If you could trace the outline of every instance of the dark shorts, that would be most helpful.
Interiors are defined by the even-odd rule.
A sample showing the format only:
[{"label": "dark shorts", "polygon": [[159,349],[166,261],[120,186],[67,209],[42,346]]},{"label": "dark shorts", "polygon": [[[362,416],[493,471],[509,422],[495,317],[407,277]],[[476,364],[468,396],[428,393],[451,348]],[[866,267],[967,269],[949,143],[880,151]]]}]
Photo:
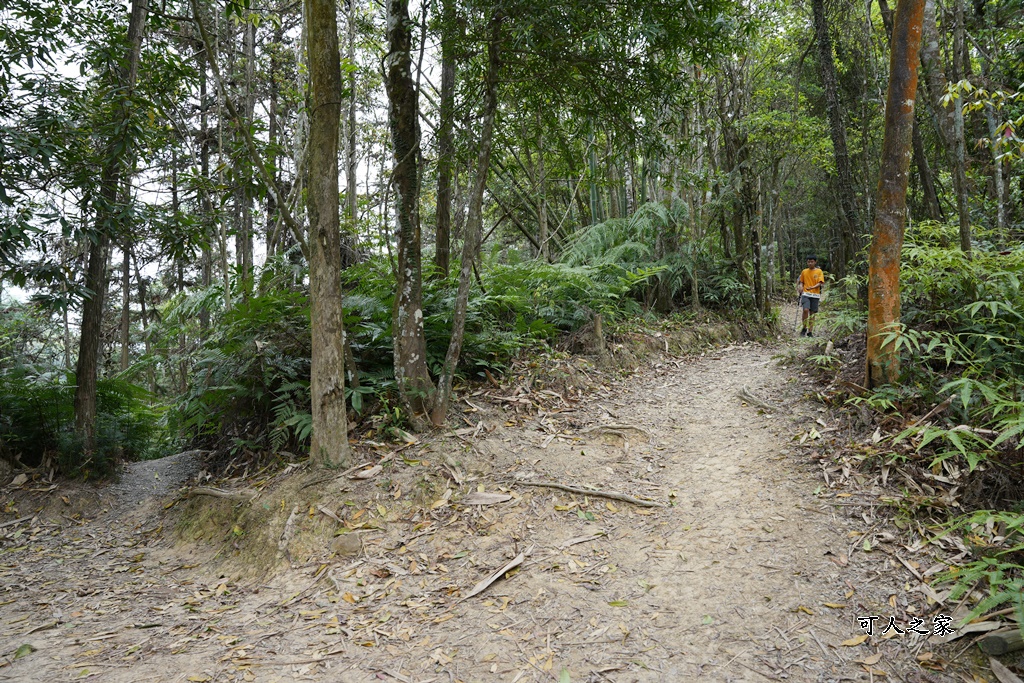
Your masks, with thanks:
[{"label": "dark shorts", "polygon": [[819,297],[813,297],[806,295],[801,295],[801,306],[804,310],[808,310],[812,313],[817,313],[819,309],[820,299]]}]

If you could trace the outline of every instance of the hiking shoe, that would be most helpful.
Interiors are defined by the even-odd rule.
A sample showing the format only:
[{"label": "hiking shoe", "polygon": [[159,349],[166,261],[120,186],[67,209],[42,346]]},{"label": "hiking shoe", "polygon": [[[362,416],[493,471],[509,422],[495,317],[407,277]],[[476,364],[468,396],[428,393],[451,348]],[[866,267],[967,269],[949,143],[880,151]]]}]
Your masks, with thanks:
[{"label": "hiking shoe", "polygon": [[802,329],[800,332],[800,337],[804,337],[808,335],[807,331],[806,329]]},{"label": "hiking shoe", "polygon": [[812,332],[807,332],[806,336],[809,337],[813,337],[813,336]]}]

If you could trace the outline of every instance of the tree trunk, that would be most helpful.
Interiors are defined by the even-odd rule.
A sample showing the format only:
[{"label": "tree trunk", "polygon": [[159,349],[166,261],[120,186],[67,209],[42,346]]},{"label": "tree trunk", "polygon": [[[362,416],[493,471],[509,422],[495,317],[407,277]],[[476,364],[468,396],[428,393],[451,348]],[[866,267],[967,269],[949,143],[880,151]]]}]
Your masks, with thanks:
[{"label": "tree trunk", "polygon": [[123,247],[122,276],[122,294],[120,328],[121,340],[121,349],[120,368],[121,372],[126,371],[130,364],[130,247],[127,241]]},{"label": "tree trunk", "polygon": [[420,137],[418,96],[411,73],[411,22],[408,12],[408,0],[387,0],[387,36],[389,52],[385,60],[387,94],[389,101],[389,125],[393,144],[395,163],[392,179],[396,194],[398,260],[396,278],[396,292],[393,325],[395,375],[402,402],[414,418],[425,411],[430,404],[434,388],[427,368],[422,306],[421,230],[419,208],[419,177]]},{"label": "tree trunk", "polygon": [[763,317],[766,307],[766,299],[762,274],[761,249],[761,235],[763,227],[763,219],[761,195],[761,180],[760,175],[757,180],[754,210],[755,216],[751,226],[751,250],[753,258],[754,276],[754,290],[755,306],[759,317]]},{"label": "tree trunk", "polygon": [[549,246],[547,197],[546,170],[544,160],[544,137],[543,129],[538,138],[538,159],[536,167],[537,179],[538,241],[540,245],[540,257],[546,262],[550,262],[550,250]]},{"label": "tree trunk", "polygon": [[916,117],[912,133],[912,141],[914,161],[921,183],[925,209],[925,214],[929,219],[938,221],[944,218],[933,177],[924,147]]},{"label": "tree trunk", "polygon": [[441,14],[441,81],[439,109],[440,118],[437,132],[438,150],[438,168],[435,249],[435,262],[442,277],[447,277],[450,268],[452,183],[454,144],[453,140],[455,83],[456,71],[454,49],[455,0],[443,0]]},{"label": "tree trunk", "polygon": [[[134,141],[127,137],[128,125],[121,125],[118,133],[107,140],[104,163],[101,171],[99,196],[95,206],[96,216],[96,239],[91,242],[85,285],[91,294],[83,301],[79,352],[76,369],[76,387],[74,399],[75,424],[86,458],[95,448],[97,405],[97,379],[104,301],[107,289],[107,275],[106,271],[111,234],[111,225],[117,221],[120,212],[116,205],[124,158],[130,154]],[[115,85],[131,94],[136,83],[143,35],[148,11],[148,0],[132,0],[128,31],[128,51],[124,68],[119,68],[114,75]],[[132,113],[132,103],[126,96],[118,114],[122,124],[126,124]]]},{"label": "tree trunk", "polygon": [[[985,102],[985,109],[986,121],[992,157],[992,164],[993,186],[996,202],[997,231],[1001,237],[1006,236],[1006,228],[1007,222],[1005,196],[1005,180],[1003,172],[1003,162],[1000,157],[1003,151],[1001,145],[995,108],[990,102]],[[987,77],[989,73],[985,60],[982,60],[982,75]],[[993,49],[994,53],[998,46]]]},{"label": "tree trunk", "polygon": [[829,35],[823,0],[812,0],[815,34],[818,50],[819,71],[824,91],[837,172],[837,193],[839,201],[839,212],[841,251],[835,270],[840,277],[845,275],[847,262],[853,259],[858,248],[859,221],[854,190],[852,168],[847,146],[844,113],[840,99],[832,51],[832,43]]},{"label": "tree trunk", "polygon": [[[211,243],[211,221],[214,214],[207,189],[210,185],[210,141],[207,67],[211,58],[209,48],[203,42],[200,63],[199,76],[201,113],[200,118],[200,174],[204,189],[200,192],[202,211],[200,222],[203,232],[201,251],[201,283],[204,290],[212,285],[212,267],[213,259]],[[201,334],[204,339],[210,325],[210,313],[206,306],[202,306],[199,316]],[[198,8],[194,8],[194,16],[198,20]]]},{"label": "tree trunk", "polygon": [[477,159],[477,166],[471,195],[462,255],[459,282],[453,315],[451,337],[431,414],[431,421],[436,427],[444,424],[463,342],[473,264],[478,252],[482,226],[482,213],[483,195],[487,184],[493,140],[494,123],[497,107],[497,85],[500,67],[499,50],[503,18],[500,10],[496,10],[490,21],[490,38],[488,46],[488,64],[484,86],[483,115]]},{"label": "tree trunk", "polygon": [[[279,182],[279,176],[277,159],[278,151],[278,105],[279,93],[278,74],[280,67],[275,51],[271,51],[269,58],[269,72],[268,77],[269,101],[267,109],[268,115],[268,134],[267,161],[276,182]],[[266,199],[266,224],[265,228],[266,250],[268,259],[277,253],[276,209],[273,194],[268,192]],[[283,40],[284,34],[283,27],[279,26],[275,29],[273,41],[274,45],[280,45]]]},{"label": "tree trunk", "polygon": [[357,177],[358,172],[357,141],[357,101],[356,78],[354,66],[355,62],[355,44],[356,40],[355,21],[355,10],[356,0],[347,0],[347,58],[349,62],[348,81],[349,95],[346,130],[346,177],[347,185],[346,198],[347,202],[346,211],[349,227],[349,232],[354,235],[358,229],[358,200]]},{"label": "tree trunk", "polygon": [[345,365],[341,278],[341,240],[339,218],[338,144],[342,89],[335,0],[305,0],[310,88],[310,116],[308,201],[310,273],[310,307],[312,347],[311,366],[312,437],[311,456],[317,462],[334,467],[347,465],[350,458],[344,385]]},{"label": "tree trunk", "polygon": [[936,114],[939,132],[948,156],[952,172],[959,222],[960,247],[968,256],[971,251],[971,234],[967,187],[963,118],[960,99],[952,100],[947,104],[943,103],[948,88],[939,53],[939,42],[934,0],[927,0],[924,11],[923,30],[923,39],[920,52],[921,64]]},{"label": "tree trunk", "polygon": [[884,343],[883,336],[893,331],[900,318],[900,259],[903,241],[906,207],[906,197],[918,76],[917,55],[920,48],[925,0],[899,0],[896,8],[890,54],[890,69],[877,205],[869,263],[866,387],[872,388],[897,379],[899,372],[899,356],[895,343]]},{"label": "tree trunk", "polygon": [[[137,259],[133,256],[135,275],[139,289],[138,297],[140,305],[142,333],[144,342],[146,355],[149,357],[152,351],[149,333],[149,321],[146,302],[147,292],[147,283],[140,273]],[[155,373],[153,365],[149,364],[147,375],[149,380],[150,388],[150,392],[155,395],[157,391]]]}]

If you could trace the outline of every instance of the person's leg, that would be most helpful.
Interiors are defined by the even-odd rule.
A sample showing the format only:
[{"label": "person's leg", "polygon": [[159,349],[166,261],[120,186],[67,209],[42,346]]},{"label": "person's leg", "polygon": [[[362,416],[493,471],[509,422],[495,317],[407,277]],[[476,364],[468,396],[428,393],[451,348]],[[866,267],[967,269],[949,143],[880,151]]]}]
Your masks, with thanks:
[{"label": "person's leg", "polygon": [[801,336],[805,336],[808,332],[808,322],[809,316],[810,298],[805,295],[801,295],[800,301],[802,309],[802,325]]},{"label": "person's leg", "polygon": [[813,336],[813,324],[814,317],[818,311],[819,299],[809,298],[807,313],[807,322],[806,324],[808,332],[808,336]]}]

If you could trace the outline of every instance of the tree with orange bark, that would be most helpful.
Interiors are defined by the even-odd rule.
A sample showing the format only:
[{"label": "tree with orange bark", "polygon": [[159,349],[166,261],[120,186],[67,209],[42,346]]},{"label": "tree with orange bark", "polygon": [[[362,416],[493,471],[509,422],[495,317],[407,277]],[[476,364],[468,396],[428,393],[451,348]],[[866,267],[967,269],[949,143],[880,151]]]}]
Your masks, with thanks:
[{"label": "tree with orange bark", "polygon": [[899,372],[898,348],[894,334],[900,319],[900,262],[906,217],[906,200],[918,75],[918,53],[920,48],[925,0],[899,0],[895,13],[890,52],[890,74],[885,114],[885,122],[877,203],[869,261],[866,384],[869,388],[895,380]]}]

